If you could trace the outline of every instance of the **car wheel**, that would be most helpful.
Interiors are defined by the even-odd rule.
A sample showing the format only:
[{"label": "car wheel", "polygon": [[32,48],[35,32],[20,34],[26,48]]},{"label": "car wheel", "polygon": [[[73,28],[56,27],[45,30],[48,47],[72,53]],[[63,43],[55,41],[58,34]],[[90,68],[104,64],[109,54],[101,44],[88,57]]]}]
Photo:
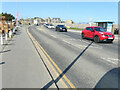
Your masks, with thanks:
[{"label": "car wheel", "polygon": [[100,41],[100,40],[99,36],[95,36],[94,39],[94,40],[95,43],[99,43]]},{"label": "car wheel", "polygon": [[86,34],[82,33],[82,39],[85,39],[85,35]]},{"label": "car wheel", "polygon": [[67,32],[67,30],[64,31]]}]

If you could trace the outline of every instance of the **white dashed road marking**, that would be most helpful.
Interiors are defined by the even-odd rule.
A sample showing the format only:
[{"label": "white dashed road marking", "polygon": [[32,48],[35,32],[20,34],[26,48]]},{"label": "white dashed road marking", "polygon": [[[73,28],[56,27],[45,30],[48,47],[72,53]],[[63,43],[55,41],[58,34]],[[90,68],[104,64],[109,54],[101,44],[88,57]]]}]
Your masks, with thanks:
[{"label": "white dashed road marking", "polygon": [[58,38],[54,35],[49,35],[55,38]]},{"label": "white dashed road marking", "polygon": [[108,58],[101,57],[101,59],[102,59],[113,64],[117,65],[118,64],[118,60],[120,59]]}]

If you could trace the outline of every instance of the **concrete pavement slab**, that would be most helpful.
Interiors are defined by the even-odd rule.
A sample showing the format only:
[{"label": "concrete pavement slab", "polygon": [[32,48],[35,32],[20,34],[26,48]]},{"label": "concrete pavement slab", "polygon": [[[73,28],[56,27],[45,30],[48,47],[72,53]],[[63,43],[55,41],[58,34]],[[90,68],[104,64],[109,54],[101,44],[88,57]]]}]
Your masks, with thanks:
[{"label": "concrete pavement slab", "polygon": [[[3,54],[2,59],[5,63],[6,64],[2,65],[2,88],[42,88],[45,84],[46,86],[47,82],[51,81],[51,79],[49,75],[37,53],[35,49],[26,32],[26,28],[24,27],[19,27],[19,29],[16,34],[10,42],[5,49],[5,52]],[[54,84],[50,87],[52,88],[56,88]]]}]

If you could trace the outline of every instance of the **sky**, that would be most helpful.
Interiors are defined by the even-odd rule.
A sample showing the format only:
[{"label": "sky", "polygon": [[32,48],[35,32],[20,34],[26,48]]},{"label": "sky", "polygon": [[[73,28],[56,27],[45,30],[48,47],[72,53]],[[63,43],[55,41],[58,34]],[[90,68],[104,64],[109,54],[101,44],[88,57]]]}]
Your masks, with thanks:
[{"label": "sky", "polygon": [[[13,14],[16,17],[18,11],[20,13],[19,18],[27,18],[40,17],[44,19],[48,17],[53,18],[60,18],[65,21],[69,19],[70,19],[77,23],[82,22],[89,22],[90,18],[92,18],[92,21],[105,20],[111,20],[115,22],[117,25],[118,21],[118,2],[2,2],[2,12],[6,13],[5,12]],[[0,11],[1,13],[1,9]]]}]

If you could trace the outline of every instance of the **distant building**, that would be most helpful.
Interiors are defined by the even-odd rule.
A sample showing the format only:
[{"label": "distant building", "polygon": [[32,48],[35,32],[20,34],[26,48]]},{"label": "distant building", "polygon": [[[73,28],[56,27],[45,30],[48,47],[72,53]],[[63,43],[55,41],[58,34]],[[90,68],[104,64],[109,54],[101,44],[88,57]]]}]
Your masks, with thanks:
[{"label": "distant building", "polygon": [[49,17],[45,19],[45,22],[50,23],[52,21],[50,17]]},{"label": "distant building", "polygon": [[109,32],[114,32],[113,29],[113,23],[115,22],[108,20],[102,20],[94,22],[97,23],[97,26],[100,26],[107,30]]},{"label": "distant building", "polygon": [[39,21],[40,24],[40,22],[44,22],[46,21],[42,18],[38,17],[35,18]]},{"label": "distant building", "polygon": [[69,19],[69,20],[66,21],[66,23],[71,24],[75,23],[73,21]]},{"label": "distant building", "polygon": [[46,21],[42,18],[39,18],[40,23],[41,22],[45,22]]},{"label": "distant building", "polygon": [[61,23],[61,19],[59,18],[52,18],[52,22],[55,23]]}]

